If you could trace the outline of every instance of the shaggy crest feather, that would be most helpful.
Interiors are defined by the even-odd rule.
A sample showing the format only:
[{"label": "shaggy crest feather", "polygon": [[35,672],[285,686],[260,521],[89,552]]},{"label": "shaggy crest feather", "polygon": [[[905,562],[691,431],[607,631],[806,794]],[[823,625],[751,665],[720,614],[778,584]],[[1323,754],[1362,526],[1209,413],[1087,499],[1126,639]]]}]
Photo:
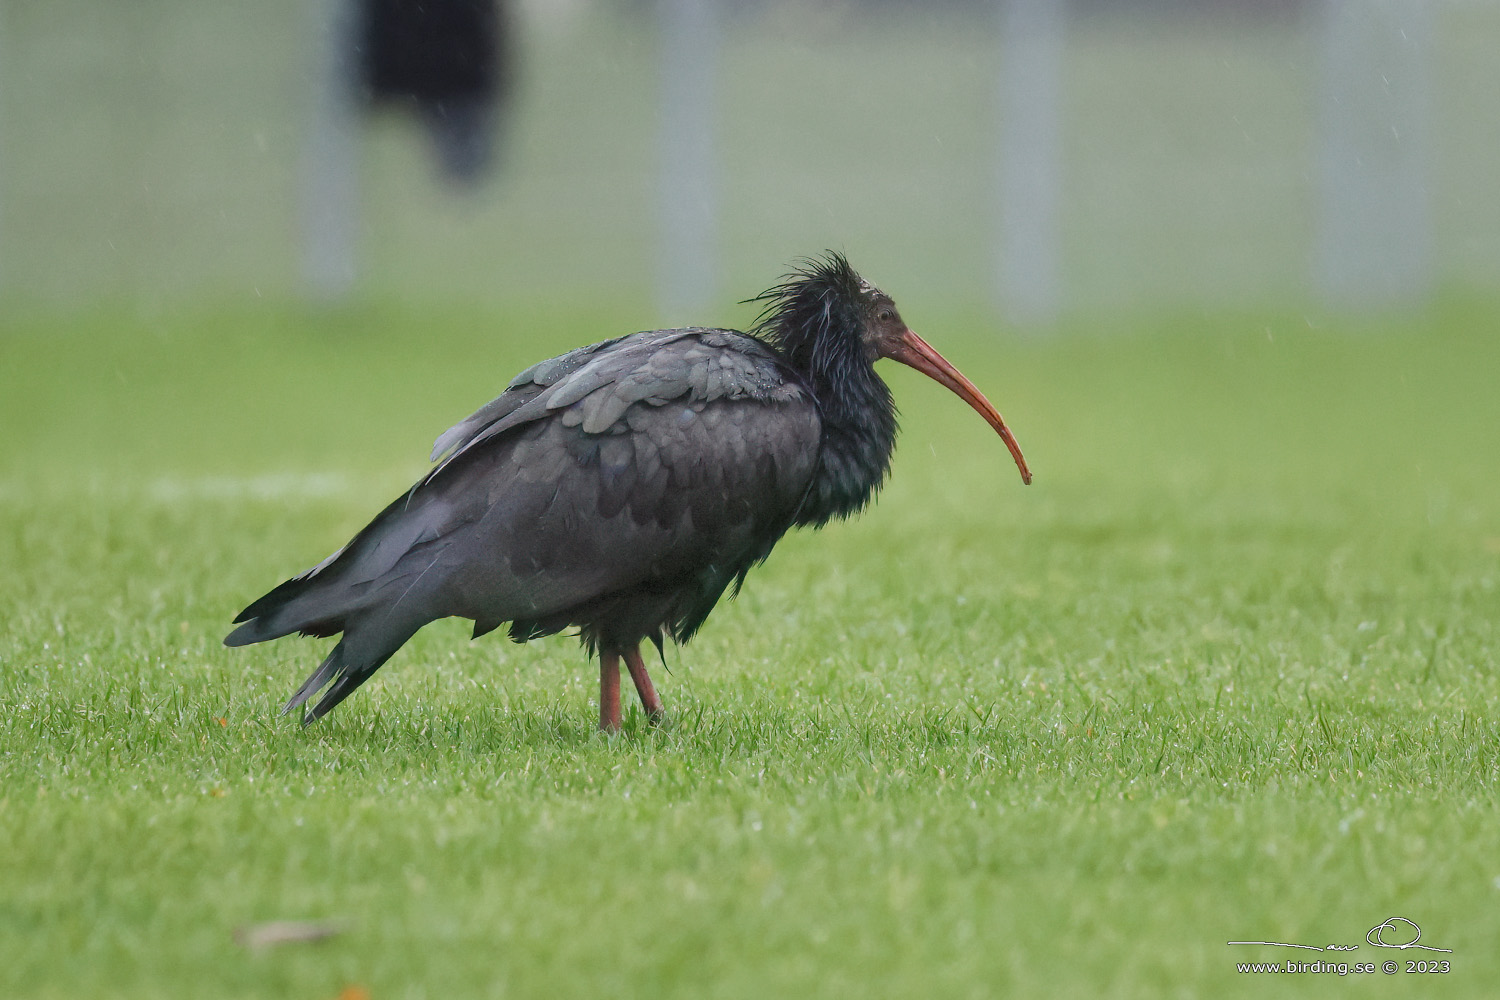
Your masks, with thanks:
[{"label": "shaggy crest feather", "polygon": [[800,259],[780,283],[746,302],[766,304],[750,332],[774,346],[793,367],[808,375],[816,388],[828,385],[828,377],[855,359],[860,352],[859,333],[862,326],[862,307],[873,289],[853,269],[843,254],[830,250],[821,256]]},{"label": "shaggy crest feather", "polygon": [[824,424],[817,471],[796,520],[799,525],[821,526],[831,520],[847,518],[865,508],[886,478],[898,428],[897,413],[890,391],[874,370],[875,355],[862,338],[877,302],[890,300],[861,277],[842,254],[830,249],[820,256],[801,259],[779,284],[748,301],[766,303],[752,330],[754,335],[773,345],[810,386]]}]

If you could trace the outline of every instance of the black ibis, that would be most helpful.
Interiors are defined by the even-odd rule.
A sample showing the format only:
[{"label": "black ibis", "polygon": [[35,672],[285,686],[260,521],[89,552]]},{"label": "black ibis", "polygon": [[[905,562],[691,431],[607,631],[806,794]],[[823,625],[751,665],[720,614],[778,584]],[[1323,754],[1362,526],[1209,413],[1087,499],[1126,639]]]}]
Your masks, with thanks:
[{"label": "black ibis", "polygon": [[736,590],[792,526],[818,527],[864,509],[887,475],[897,429],[896,407],[874,364],[883,357],[911,366],[949,388],[982,415],[1004,440],[1026,484],[1032,479],[1020,449],[1000,414],[969,380],[905,325],[890,297],[861,278],[841,254],[805,260],[779,284],[752,300],[765,308],[751,332],[703,328],[646,331],[574,350],[521,372],[500,396],[436,439],[432,469],[336,553],[245,607],[224,643],[236,647],[289,635],[343,636],[285,705],[286,714],[328,688],[302,718],[307,724],[334,709],[425,624],[451,615],[473,620],[475,638],[509,622],[509,636],[519,643],[576,626],[583,644],[600,662],[600,727],[608,732],[620,728],[620,659],[625,662],[649,719],[660,720],[663,710],[639,650],[643,640],[688,642],[732,583]]}]

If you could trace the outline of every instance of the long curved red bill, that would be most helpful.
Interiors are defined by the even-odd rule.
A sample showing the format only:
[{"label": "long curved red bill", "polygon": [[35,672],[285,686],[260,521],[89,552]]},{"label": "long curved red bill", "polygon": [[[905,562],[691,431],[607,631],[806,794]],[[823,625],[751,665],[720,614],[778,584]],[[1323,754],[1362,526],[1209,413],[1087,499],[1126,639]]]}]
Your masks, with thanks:
[{"label": "long curved red bill", "polygon": [[1031,484],[1032,476],[1018,443],[999,412],[967,378],[913,331],[907,329],[897,342],[884,344],[882,354],[923,373],[951,390],[985,418],[1000,436],[1009,450],[1020,472],[1024,484]]}]

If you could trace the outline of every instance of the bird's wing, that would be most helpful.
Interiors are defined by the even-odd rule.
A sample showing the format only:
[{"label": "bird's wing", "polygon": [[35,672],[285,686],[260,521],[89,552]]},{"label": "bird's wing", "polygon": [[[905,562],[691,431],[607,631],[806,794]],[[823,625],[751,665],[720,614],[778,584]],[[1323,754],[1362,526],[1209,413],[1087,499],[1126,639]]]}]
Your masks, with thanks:
[{"label": "bird's wing", "polygon": [[691,334],[689,330],[669,330],[640,333],[580,348],[537,364],[517,375],[501,395],[464,420],[450,428],[436,439],[431,456],[433,462],[443,461],[426,477],[432,479],[448,464],[473,447],[510,429],[540,418],[556,407],[554,396],[567,385],[571,394],[583,385],[602,386],[622,368],[649,357],[655,350]]},{"label": "bird's wing", "polygon": [[[601,490],[604,516],[612,516],[624,501],[625,484],[652,478],[662,463],[675,464],[681,486],[688,466],[775,459],[789,469],[793,452],[814,457],[819,430],[814,400],[774,353],[755,339],[736,331],[693,328],[636,334],[560,356],[519,375],[503,395],[439,438],[434,454],[448,454],[408,495],[408,505],[426,494],[464,492],[437,488],[446,471],[469,463],[488,443],[519,434],[528,439],[547,437],[550,447],[533,440],[516,442],[509,460],[530,462],[534,479],[549,480],[544,468],[565,462],[589,467]],[[690,425],[678,410],[669,420],[663,410],[668,404],[687,405],[700,414],[706,406],[739,402],[769,404],[735,409],[734,427],[726,423],[728,411]],[[539,426],[522,434],[522,427],[555,422],[562,435],[546,434]],[[470,487],[470,493],[499,499],[496,490]],[[789,422],[778,410],[789,407],[799,411]],[[706,439],[689,440],[710,428]]]},{"label": "bird's wing", "polygon": [[687,557],[683,534],[694,528],[700,541],[720,536],[729,524],[751,528],[746,516],[782,518],[798,501],[815,464],[820,427],[813,399],[762,343],[734,331],[691,329],[641,333],[570,352],[524,371],[501,396],[438,438],[435,454],[448,453],[437,466],[336,553],[245,608],[236,622],[264,619],[240,632],[236,645],[299,629],[327,632],[351,608],[417,571],[428,581],[466,572],[457,565],[475,550],[502,562],[522,551],[538,572],[565,562],[581,572],[573,580],[554,580],[558,602],[591,586],[618,586],[624,577],[670,569],[667,564]]},{"label": "bird's wing", "polygon": [[759,342],[732,331],[688,330],[662,341],[652,337],[630,338],[579,366],[525,405],[547,415],[472,445],[444,473],[431,478],[412,495],[417,505],[444,512],[432,546],[415,545],[388,567],[369,566],[392,579],[427,571],[435,606],[476,620],[479,632],[513,619],[523,634],[543,634],[572,621],[610,616],[599,608],[635,587],[662,588],[661,620],[675,623],[672,634],[689,634],[728,584],[765,556],[789,524],[817,465],[821,425],[811,393]]},{"label": "bird's wing", "polygon": [[[390,568],[396,557],[369,559],[368,544],[375,541],[379,552],[404,552],[419,538],[432,535],[437,527],[408,517],[396,537],[384,531],[379,539],[371,539],[378,526],[389,524],[397,512],[411,512],[415,494],[455,458],[481,442],[546,414],[545,405],[530,405],[550,387],[584,367],[598,353],[605,352],[622,342],[652,335],[638,334],[585,346],[541,362],[518,374],[501,395],[437,437],[429,460],[438,464],[403,497],[393,503],[350,541],[312,567],[291,578],[244,609],[234,621],[238,623],[265,616],[306,592],[323,573],[361,548],[368,554],[358,562]],[[662,335],[679,333],[683,331],[658,331]],[[253,629],[246,636],[260,636]]]}]

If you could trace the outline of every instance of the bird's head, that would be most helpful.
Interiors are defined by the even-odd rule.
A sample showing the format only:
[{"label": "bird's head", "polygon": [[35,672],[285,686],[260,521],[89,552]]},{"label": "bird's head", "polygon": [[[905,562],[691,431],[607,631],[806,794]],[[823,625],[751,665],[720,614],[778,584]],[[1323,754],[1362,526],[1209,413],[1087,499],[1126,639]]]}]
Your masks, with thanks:
[{"label": "bird's head", "polygon": [[892,298],[856,273],[842,254],[828,250],[822,257],[805,259],[779,284],[748,301],[765,303],[754,332],[775,345],[790,364],[809,378],[816,389],[838,389],[840,382],[867,373],[873,378],[873,363],[881,358],[889,358],[916,369],[953,391],[984,417],[1005,442],[1026,484],[1033,479],[1017,442],[998,411],[968,379],[905,324]]}]

